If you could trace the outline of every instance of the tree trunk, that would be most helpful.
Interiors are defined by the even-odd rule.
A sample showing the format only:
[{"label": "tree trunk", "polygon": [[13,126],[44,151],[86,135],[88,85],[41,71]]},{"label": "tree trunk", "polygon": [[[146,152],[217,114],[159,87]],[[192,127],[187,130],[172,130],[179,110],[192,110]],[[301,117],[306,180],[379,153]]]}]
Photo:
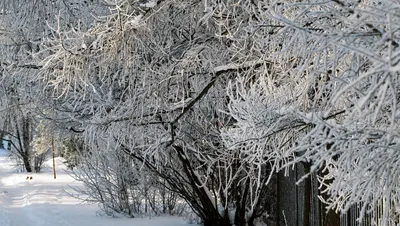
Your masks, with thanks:
[{"label": "tree trunk", "polygon": [[240,203],[237,204],[239,204],[236,209],[235,216],[235,226],[246,226],[245,211],[245,209],[240,208]]},{"label": "tree trunk", "polygon": [[196,205],[198,211],[202,213],[200,216],[204,222],[204,226],[230,226],[231,224],[229,218],[222,217],[218,210],[218,208],[208,195],[209,192],[206,187],[200,187],[197,185],[201,184],[196,174],[193,169],[194,169],[191,164],[184,152],[182,147],[173,145],[173,146],[176,151],[177,156],[182,163],[183,171],[187,176],[190,182],[191,187],[194,193],[198,199],[198,204],[201,205]]},{"label": "tree trunk", "polygon": [[21,153],[23,160],[24,165],[27,172],[32,172],[31,161],[30,163],[31,144],[32,139],[31,130],[31,125],[29,117],[28,116],[22,118],[22,136],[19,136],[19,132],[18,135],[18,139],[22,139],[21,152]]},{"label": "tree trunk", "polygon": [[1,149],[4,148],[3,141],[3,137],[4,139],[5,133],[2,131],[0,131],[0,147]]},{"label": "tree trunk", "polygon": [[249,226],[255,226],[254,221],[256,217],[255,214],[251,214],[253,215],[248,219],[247,224]]},{"label": "tree trunk", "polygon": [[[230,226],[232,225],[229,220],[230,219],[226,219],[219,217],[217,218],[215,218],[205,219],[203,223],[204,226]],[[238,224],[237,226],[239,226]]]},{"label": "tree trunk", "polygon": [[[166,189],[164,185],[163,185],[160,190],[162,201],[162,212],[163,214],[167,214],[167,209],[166,194]],[[165,183],[164,181],[163,179],[163,183]]]},{"label": "tree trunk", "polygon": [[329,210],[324,217],[324,219],[323,226],[336,226],[340,225],[340,215],[332,210]]},{"label": "tree trunk", "polygon": [[246,226],[246,209],[247,195],[248,197],[250,179],[246,179],[246,180],[244,183],[244,190],[242,193],[242,188],[240,183],[236,186],[238,186],[236,201],[235,223],[235,226]]},{"label": "tree trunk", "polygon": [[22,156],[24,166],[27,172],[32,172],[31,164],[30,163],[29,156],[26,152],[26,154],[24,154],[23,158]]}]

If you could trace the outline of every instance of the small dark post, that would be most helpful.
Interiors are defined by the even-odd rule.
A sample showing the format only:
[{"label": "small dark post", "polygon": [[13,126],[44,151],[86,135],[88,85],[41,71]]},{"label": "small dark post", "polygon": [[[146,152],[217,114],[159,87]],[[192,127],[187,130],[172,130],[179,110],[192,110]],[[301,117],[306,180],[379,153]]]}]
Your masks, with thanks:
[{"label": "small dark post", "polygon": [[54,141],[54,137],[52,137],[52,151],[53,165],[53,171],[54,179],[56,179],[56,175],[55,164],[55,148]]}]

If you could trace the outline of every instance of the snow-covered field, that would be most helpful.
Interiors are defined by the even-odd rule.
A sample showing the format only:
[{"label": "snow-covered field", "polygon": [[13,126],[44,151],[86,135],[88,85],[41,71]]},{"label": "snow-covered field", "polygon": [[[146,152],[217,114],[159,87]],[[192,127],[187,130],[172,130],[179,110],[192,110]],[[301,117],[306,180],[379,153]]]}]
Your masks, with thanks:
[{"label": "snow-covered field", "polygon": [[[64,170],[65,168],[59,159],[57,159],[57,179],[53,179],[53,174],[50,166],[44,173],[36,174],[20,173],[16,172],[7,156],[6,151],[0,149],[0,226],[93,226],[155,226],[190,226],[182,218],[172,217],[138,218],[128,219],[123,217],[119,218],[103,217],[96,215],[97,205],[86,205],[68,195],[65,191],[74,192],[68,185],[75,186],[82,186],[79,182],[74,181]],[[33,180],[26,180],[26,176],[32,176]],[[51,165],[51,160],[46,164]]]}]

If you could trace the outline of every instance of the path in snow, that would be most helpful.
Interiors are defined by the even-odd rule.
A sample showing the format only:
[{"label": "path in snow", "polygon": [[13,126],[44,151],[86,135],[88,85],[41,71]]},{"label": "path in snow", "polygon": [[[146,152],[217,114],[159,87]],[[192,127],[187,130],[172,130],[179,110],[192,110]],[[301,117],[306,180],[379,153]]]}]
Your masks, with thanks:
[{"label": "path in snow", "polygon": [[[40,174],[16,173],[7,155],[6,151],[0,149],[0,226],[24,226],[28,225],[35,226],[133,226],[158,226],[162,225],[169,226],[190,226],[180,218],[174,217],[160,217],[149,219],[145,219],[133,218],[135,219],[120,218],[100,217],[96,215],[97,205],[83,205],[80,201],[75,199],[68,195],[65,191],[72,192],[72,189],[67,185],[76,186],[81,186],[81,184],[73,179],[64,171],[60,159],[58,163],[57,179],[53,179],[53,173],[49,169],[45,172]],[[32,176],[33,180],[26,180],[26,176]]]}]

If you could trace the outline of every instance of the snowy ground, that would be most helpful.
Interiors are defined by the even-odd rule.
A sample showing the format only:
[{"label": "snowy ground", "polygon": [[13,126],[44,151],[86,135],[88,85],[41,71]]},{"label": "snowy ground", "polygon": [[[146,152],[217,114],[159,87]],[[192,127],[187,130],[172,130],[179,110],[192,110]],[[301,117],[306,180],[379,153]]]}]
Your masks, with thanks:
[{"label": "snowy ground", "polygon": [[[53,174],[50,169],[41,174],[16,173],[4,150],[0,149],[0,226],[27,226],[25,225],[37,226],[114,226],[190,226],[183,219],[176,217],[158,217],[150,219],[141,219],[137,218],[129,219],[121,217],[122,218],[101,217],[96,215],[97,205],[83,205],[80,201],[73,198],[64,191],[72,191],[68,185],[75,186],[80,186],[81,184],[73,180],[64,170],[60,160],[57,161],[58,165],[57,170],[57,179],[53,179]],[[33,180],[26,180],[26,176],[32,176]]]}]

